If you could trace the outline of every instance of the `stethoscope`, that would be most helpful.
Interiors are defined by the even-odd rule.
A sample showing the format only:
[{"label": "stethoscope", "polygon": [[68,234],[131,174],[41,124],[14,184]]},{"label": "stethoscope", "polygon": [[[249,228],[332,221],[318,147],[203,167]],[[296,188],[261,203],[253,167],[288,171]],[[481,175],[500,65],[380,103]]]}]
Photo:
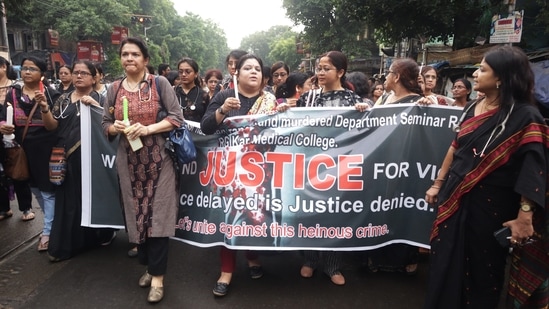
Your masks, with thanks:
[{"label": "stethoscope", "polygon": [[[143,102],[144,101],[150,101],[152,98],[151,85],[151,81],[148,79],[146,79],[146,75],[138,84],[137,86],[138,92],[138,97],[139,101]],[[145,100],[143,100],[142,93],[148,94],[148,98]],[[147,84],[146,91],[144,90],[142,86],[143,83]],[[121,85],[126,78],[125,76],[121,81],[120,84]],[[118,88],[117,91],[116,95],[117,95],[120,88]]]},{"label": "stethoscope", "polygon": [[[506,127],[506,124],[514,108],[514,102],[509,111],[503,121],[495,126],[490,135],[481,152],[479,154],[476,150],[476,148],[473,148],[473,152],[475,157],[477,156],[484,157],[484,154],[488,146],[490,145],[502,134]],[[461,131],[461,126],[466,116],[472,107],[476,106],[478,101],[469,106],[460,117],[458,124],[454,126],[453,131],[457,133]]]}]

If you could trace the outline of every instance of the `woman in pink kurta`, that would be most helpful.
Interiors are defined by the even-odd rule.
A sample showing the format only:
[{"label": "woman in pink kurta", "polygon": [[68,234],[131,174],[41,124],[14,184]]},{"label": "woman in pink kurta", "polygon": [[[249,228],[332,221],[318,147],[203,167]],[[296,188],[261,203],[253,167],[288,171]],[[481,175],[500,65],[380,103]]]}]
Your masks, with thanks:
[{"label": "woman in pink kurta", "polygon": [[[149,54],[145,43],[139,38],[128,38],[121,43],[120,52],[121,61],[126,74],[125,78],[114,83],[108,90],[103,119],[103,130],[110,139],[120,134],[120,139],[116,159],[116,163],[127,228],[130,242],[138,244],[138,256],[141,264],[147,265],[147,270],[138,281],[141,287],[150,287],[148,302],[159,302],[163,297],[163,277],[166,272],[169,237],[174,236],[178,202],[175,172],[171,158],[164,149],[165,138],[163,134],[182,124],[183,116],[173,89],[165,77],[156,77],[147,73],[146,66],[149,60]],[[129,140],[141,140],[142,148],[131,147]],[[124,105],[127,105],[127,119],[124,119],[126,113]]]}]

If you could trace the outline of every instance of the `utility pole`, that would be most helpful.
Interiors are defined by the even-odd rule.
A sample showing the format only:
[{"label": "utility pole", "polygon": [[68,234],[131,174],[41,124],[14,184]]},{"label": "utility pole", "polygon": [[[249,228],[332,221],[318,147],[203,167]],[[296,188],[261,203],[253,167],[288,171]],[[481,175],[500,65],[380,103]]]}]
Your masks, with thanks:
[{"label": "utility pole", "polygon": [[[509,16],[512,16],[514,14],[515,8],[515,0],[504,0],[504,4],[508,4],[508,12]],[[509,41],[508,45],[511,46],[514,44],[510,42]]]},{"label": "utility pole", "polygon": [[2,17],[2,19],[0,24],[2,39],[1,50],[2,52],[6,52],[7,58],[5,58],[9,61],[10,61],[9,52],[9,45],[7,29],[7,24],[6,13],[5,4],[3,0],[1,3]]}]

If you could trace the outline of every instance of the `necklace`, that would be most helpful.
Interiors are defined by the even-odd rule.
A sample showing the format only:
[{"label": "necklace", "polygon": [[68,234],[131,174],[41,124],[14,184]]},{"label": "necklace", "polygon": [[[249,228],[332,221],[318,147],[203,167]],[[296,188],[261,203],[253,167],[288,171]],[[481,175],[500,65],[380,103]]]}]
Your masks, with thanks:
[{"label": "necklace", "polygon": [[12,84],[11,80],[10,79],[6,79],[6,81],[3,86],[0,86],[0,89],[4,89],[6,88],[11,84]]},{"label": "necklace", "polygon": [[129,89],[130,90],[132,91],[136,89],[140,83],[141,82],[137,82],[134,86],[131,86],[128,80],[126,78],[126,83]]},{"label": "necklace", "polygon": [[145,72],[141,80],[138,82],[133,86],[131,86],[127,77],[125,78],[126,84],[128,87],[130,91],[132,91],[136,89],[141,83],[141,82],[145,80],[146,76],[146,72]]}]

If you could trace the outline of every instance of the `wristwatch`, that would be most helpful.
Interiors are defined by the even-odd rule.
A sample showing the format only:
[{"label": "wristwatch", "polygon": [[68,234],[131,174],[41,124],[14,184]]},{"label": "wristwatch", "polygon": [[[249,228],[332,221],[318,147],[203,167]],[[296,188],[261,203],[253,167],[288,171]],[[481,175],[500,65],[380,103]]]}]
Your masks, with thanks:
[{"label": "wristwatch", "polygon": [[534,207],[530,204],[525,202],[521,202],[520,206],[520,210],[526,212],[530,212],[534,211]]},{"label": "wristwatch", "polygon": [[227,114],[223,111],[222,107],[220,107],[216,110],[222,115],[226,115]]}]

